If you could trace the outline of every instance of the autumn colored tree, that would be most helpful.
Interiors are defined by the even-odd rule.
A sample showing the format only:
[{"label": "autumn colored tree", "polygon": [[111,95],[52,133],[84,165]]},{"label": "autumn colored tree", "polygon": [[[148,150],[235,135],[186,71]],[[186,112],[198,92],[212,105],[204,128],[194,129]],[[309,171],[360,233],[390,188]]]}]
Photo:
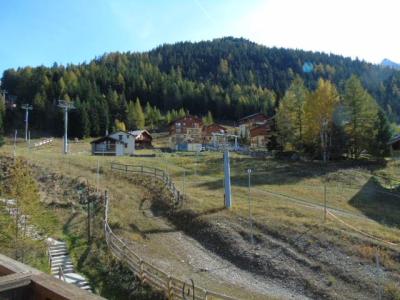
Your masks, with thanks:
[{"label": "autumn colored tree", "polygon": [[305,143],[309,145],[309,149],[313,147],[316,149],[320,149],[323,161],[326,162],[329,158],[329,152],[331,144],[334,114],[338,107],[339,103],[339,95],[334,85],[329,81],[320,79],[316,90],[310,94],[306,101],[304,106],[306,127],[304,138]]},{"label": "autumn colored tree", "polygon": [[300,77],[296,77],[289,88],[286,92],[284,97],[281,101],[276,116],[277,126],[282,143],[284,147],[287,142],[299,151],[304,143],[305,114],[305,105],[309,92],[305,87],[303,81]]},{"label": "autumn colored tree", "polygon": [[375,134],[374,133],[374,129],[377,119],[378,107],[374,99],[364,88],[361,82],[357,77],[353,75],[346,81],[345,88],[345,92],[343,97],[344,115],[344,128],[348,138],[349,152],[353,158],[358,158],[363,150],[369,150],[373,144]]}]

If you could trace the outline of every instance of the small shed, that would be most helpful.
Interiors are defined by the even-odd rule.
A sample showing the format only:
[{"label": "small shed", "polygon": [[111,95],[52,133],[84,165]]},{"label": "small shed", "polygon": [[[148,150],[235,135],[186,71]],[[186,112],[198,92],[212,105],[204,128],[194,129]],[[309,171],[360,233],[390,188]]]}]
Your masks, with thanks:
[{"label": "small shed", "polygon": [[126,148],[127,144],[114,138],[109,136],[105,136],[95,140],[91,142],[92,152],[93,155],[109,155],[120,156],[124,155],[124,149]]},{"label": "small shed", "polygon": [[135,136],[127,132],[123,131],[117,131],[98,139],[91,142],[92,146],[92,154],[97,155],[114,155],[118,156],[125,155],[133,155],[135,151]]}]

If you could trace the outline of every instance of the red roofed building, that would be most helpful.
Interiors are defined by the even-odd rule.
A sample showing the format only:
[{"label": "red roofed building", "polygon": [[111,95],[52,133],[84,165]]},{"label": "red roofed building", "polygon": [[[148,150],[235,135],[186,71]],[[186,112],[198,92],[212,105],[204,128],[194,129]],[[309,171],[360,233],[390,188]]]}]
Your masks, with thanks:
[{"label": "red roofed building", "polygon": [[250,146],[253,148],[266,148],[271,136],[271,128],[269,124],[265,122],[265,124],[254,127],[250,129]]},{"label": "red roofed building", "polygon": [[199,144],[201,148],[202,138],[202,132],[203,124],[202,119],[196,116],[185,116],[174,121],[169,124],[170,142],[171,148],[177,149],[177,145],[188,144]]},{"label": "red roofed building", "polygon": [[244,117],[239,120],[239,135],[243,137],[248,136],[249,134],[250,129],[264,124],[268,122],[269,119],[268,116],[263,113],[256,113],[251,115]]},{"label": "red roofed building", "polygon": [[222,134],[227,132],[226,128],[218,124],[214,123],[213,124],[207,125],[204,126],[202,132],[203,140],[203,144],[209,144],[216,140],[215,136],[212,134]]}]

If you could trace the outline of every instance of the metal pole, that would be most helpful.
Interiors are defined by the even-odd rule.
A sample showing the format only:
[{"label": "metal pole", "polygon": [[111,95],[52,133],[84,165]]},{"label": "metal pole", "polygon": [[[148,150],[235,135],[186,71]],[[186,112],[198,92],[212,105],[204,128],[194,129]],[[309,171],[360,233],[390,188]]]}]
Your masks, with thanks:
[{"label": "metal pole", "polygon": [[25,110],[26,111],[25,114],[25,141],[29,140],[28,139],[28,117],[29,119],[28,107],[26,107]]},{"label": "metal pole", "polygon": [[73,109],[75,108],[73,104],[67,101],[63,100],[58,100],[59,102],[58,107],[62,108],[64,111],[64,154],[67,154],[68,152],[68,109]]},{"label": "metal pole", "polygon": [[99,158],[97,161],[97,172],[96,176],[97,174],[96,179],[97,179],[96,182],[97,180],[96,190],[96,194],[98,193],[99,189],[99,176],[100,178],[99,171],[100,166],[99,163]]},{"label": "metal pole", "polygon": [[226,146],[225,148],[224,155],[224,173],[225,179],[224,183],[225,189],[225,207],[227,208],[231,208],[231,187],[230,172],[229,153],[229,152]]},{"label": "metal pole", "polygon": [[324,183],[324,222],[326,222],[327,216],[327,196],[326,183]]},{"label": "metal pole", "polygon": [[68,152],[68,139],[67,135],[68,125],[68,110],[66,106],[64,109],[64,127],[65,131],[64,136],[64,154],[67,154]]},{"label": "metal pole", "polygon": [[250,169],[247,170],[248,176],[248,193],[249,211],[249,216],[250,230],[251,244],[254,245],[253,230],[252,222],[251,205],[251,174],[252,170]]},{"label": "metal pole", "polygon": [[86,199],[87,201],[87,223],[88,221],[87,228],[88,231],[87,232],[88,237],[87,238],[89,243],[91,239],[91,224],[90,220],[91,216],[90,213],[90,202],[88,198]]},{"label": "metal pole", "polygon": [[185,181],[186,177],[185,179],[186,175],[186,170],[184,170],[183,179],[183,186],[182,197],[185,197]]},{"label": "metal pole", "polygon": [[15,164],[16,156],[16,146],[17,134],[17,130],[15,130],[14,139],[14,145],[13,152],[14,162]]},{"label": "metal pole", "polygon": [[28,131],[28,148],[30,148],[30,144],[31,140],[30,131]]}]

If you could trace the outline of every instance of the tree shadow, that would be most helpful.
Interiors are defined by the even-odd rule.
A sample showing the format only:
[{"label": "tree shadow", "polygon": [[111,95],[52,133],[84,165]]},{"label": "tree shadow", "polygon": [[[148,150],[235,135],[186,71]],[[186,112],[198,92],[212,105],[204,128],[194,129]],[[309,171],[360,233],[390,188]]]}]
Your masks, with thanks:
[{"label": "tree shadow", "polygon": [[398,227],[400,228],[400,193],[397,191],[384,188],[375,178],[371,177],[353,197],[349,202],[349,204],[356,208],[366,216],[384,225]]},{"label": "tree shadow", "polygon": [[[361,168],[366,171],[373,172],[381,169],[386,166],[386,162],[362,161],[349,161],[331,162],[326,165],[320,162],[298,162],[269,160],[249,158],[231,158],[231,184],[238,186],[248,186],[248,179],[247,168],[252,170],[251,185],[269,185],[292,184],[296,183],[304,179],[313,178],[324,176],[338,171],[357,168]],[[221,178],[213,181],[203,182],[198,183],[197,186],[212,189],[220,189],[222,186]],[[201,175],[213,175],[214,171],[212,165],[216,163],[215,159],[207,163],[210,167],[201,173]],[[219,160],[220,170],[222,167],[222,162]]]}]

